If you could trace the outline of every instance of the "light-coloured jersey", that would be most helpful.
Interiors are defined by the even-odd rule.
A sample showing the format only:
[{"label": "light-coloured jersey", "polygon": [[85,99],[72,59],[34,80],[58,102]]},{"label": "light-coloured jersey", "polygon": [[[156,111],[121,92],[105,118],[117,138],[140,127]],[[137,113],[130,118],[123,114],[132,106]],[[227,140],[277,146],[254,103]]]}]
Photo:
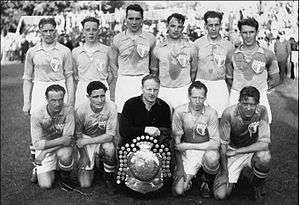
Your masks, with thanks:
[{"label": "light-coloured jersey", "polygon": [[256,142],[261,142],[270,143],[270,129],[267,112],[266,108],[262,105],[258,105],[254,114],[252,118],[248,120],[244,119],[238,107],[238,104],[236,104],[231,106],[224,110],[220,123],[220,136],[222,144],[229,144],[231,147],[236,148],[245,147],[250,145]]},{"label": "light-coloured jersey", "polygon": [[116,135],[117,119],[117,110],[116,106],[113,102],[109,101],[106,101],[104,106],[100,113],[96,113],[91,109],[90,104],[91,103],[85,103],[80,105],[76,110],[76,133],[77,137],[81,137],[82,134],[87,135],[91,137],[97,137],[101,135],[106,134],[114,136]]},{"label": "light-coloured jersey", "polygon": [[109,66],[108,59],[108,53],[109,47],[100,43],[97,43],[95,50],[92,54],[89,54],[86,50],[83,45],[73,49],[72,53],[74,69],[74,75],[75,79],[77,79],[82,82],[88,82],[101,80],[102,81],[106,81],[106,80],[108,76],[109,69],[108,71]]},{"label": "light-coloured jersey", "polygon": [[255,49],[251,52],[244,51],[239,47],[228,53],[226,60],[226,78],[233,79],[232,89],[239,91],[246,86],[252,86],[256,87],[260,91],[267,91],[268,87],[267,80],[268,80],[268,76],[279,72],[278,63],[275,56],[273,52],[267,49],[257,46],[257,49]]},{"label": "light-coloured jersey", "polygon": [[24,68],[24,72],[23,79],[30,80],[48,82],[52,82],[57,81],[64,80],[73,74],[72,63],[72,57],[70,49],[60,43],[56,42],[55,47],[48,51],[45,50],[40,43],[33,47],[28,50],[26,56]]},{"label": "light-coloured jersey", "polygon": [[197,52],[196,48],[192,42],[185,38],[183,38],[176,43],[172,43],[168,42],[167,38],[165,38],[158,42],[153,51],[153,55],[158,59],[159,63],[159,75],[161,86],[165,87],[174,88],[182,87],[190,83],[191,83],[191,78],[190,74],[191,68],[191,64],[192,60],[197,58]]},{"label": "light-coloured jersey", "polygon": [[31,133],[32,143],[35,149],[44,149],[45,141],[52,140],[64,136],[73,136],[75,128],[74,109],[70,106],[64,105],[60,113],[54,116],[50,116],[47,110],[47,105],[44,105],[37,109],[33,112],[31,116]]},{"label": "light-coloured jersey", "polygon": [[174,136],[182,136],[182,141],[185,142],[196,143],[200,143],[208,141],[212,139],[219,142],[220,135],[219,137],[218,121],[218,117],[217,113],[214,109],[209,106],[205,105],[202,111],[199,116],[192,115],[191,109],[189,103],[176,107],[173,115],[172,126],[172,131]]},{"label": "light-coloured jersey", "polygon": [[227,53],[234,48],[233,44],[229,41],[224,39],[221,39],[217,41],[210,41],[207,36],[203,36],[195,41],[194,43],[197,49],[198,55],[198,67],[196,79],[200,79],[213,81],[218,80],[224,80],[225,78],[225,61]]},{"label": "light-coloured jersey", "polygon": [[112,43],[111,48],[118,53],[118,75],[133,75],[131,76],[149,74],[149,58],[151,50],[154,46],[156,40],[153,34],[144,31],[140,34],[135,36],[129,35],[127,31],[123,31],[115,36]]}]

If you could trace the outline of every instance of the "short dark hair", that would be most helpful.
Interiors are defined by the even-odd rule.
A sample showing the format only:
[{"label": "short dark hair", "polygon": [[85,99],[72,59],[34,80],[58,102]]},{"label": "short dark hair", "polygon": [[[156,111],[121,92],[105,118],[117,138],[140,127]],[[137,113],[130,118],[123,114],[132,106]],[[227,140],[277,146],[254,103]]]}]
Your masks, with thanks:
[{"label": "short dark hair", "polygon": [[170,15],[167,19],[167,24],[169,24],[169,22],[170,22],[172,18],[176,18],[180,24],[181,23],[184,24],[185,20],[185,16],[181,15],[183,14],[176,13],[174,13]]},{"label": "short dark hair", "polygon": [[149,74],[145,76],[142,78],[142,86],[143,86],[145,81],[152,79],[153,80],[159,84],[160,84],[160,80],[159,79],[156,75],[152,74]]},{"label": "short dark hair", "polygon": [[87,22],[93,22],[97,23],[98,27],[100,24],[100,23],[98,19],[94,17],[89,16],[87,17],[83,20],[81,22],[83,28],[85,26],[83,25]]},{"label": "short dark hair", "polygon": [[54,26],[56,28],[57,25],[55,19],[53,18],[42,18],[39,22],[38,26],[40,30],[45,24],[50,24]]},{"label": "short dark hair", "polygon": [[240,102],[243,100],[247,100],[249,96],[254,98],[256,103],[258,104],[260,99],[260,94],[257,88],[256,88],[252,86],[248,86],[244,87],[240,92],[239,101]]},{"label": "short dark hair", "polygon": [[207,23],[207,19],[210,18],[219,18],[221,24],[223,17],[223,13],[215,11],[208,11],[204,14],[204,17],[203,17],[206,25]]},{"label": "short dark hair", "polygon": [[142,19],[143,17],[143,15],[144,11],[142,7],[138,4],[133,4],[129,5],[126,9],[126,18],[128,14],[129,9],[130,10],[133,10],[141,13]]},{"label": "short dark hair", "polygon": [[48,94],[50,91],[54,91],[57,92],[62,91],[65,96],[66,91],[65,91],[64,87],[61,87],[63,86],[57,84],[53,84],[53,85],[48,86],[45,92],[46,99],[47,97],[48,99]]},{"label": "short dark hair", "polygon": [[252,17],[249,17],[238,21],[238,27],[240,32],[241,30],[243,25],[252,26],[250,27],[255,27],[256,31],[258,31],[259,25],[257,20],[256,19]]},{"label": "short dark hair", "polygon": [[93,90],[96,90],[103,89],[105,93],[107,90],[107,88],[102,82],[98,81],[93,81],[89,83],[86,90],[88,95],[90,96]]},{"label": "short dark hair", "polygon": [[192,89],[194,88],[199,89],[204,89],[205,93],[205,96],[207,96],[208,89],[207,89],[206,85],[199,81],[195,81],[189,86],[188,90],[188,94],[190,97],[192,93]]}]

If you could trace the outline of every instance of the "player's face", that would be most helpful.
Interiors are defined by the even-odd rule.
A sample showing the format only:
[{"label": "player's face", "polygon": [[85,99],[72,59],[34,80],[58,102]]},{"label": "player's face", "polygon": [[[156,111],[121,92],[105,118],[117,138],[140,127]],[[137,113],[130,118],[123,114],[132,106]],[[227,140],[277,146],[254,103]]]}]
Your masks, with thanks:
[{"label": "player's face", "polygon": [[87,97],[91,100],[90,101],[91,107],[95,108],[96,110],[98,109],[102,109],[105,103],[106,98],[105,93],[106,92],[102,89],[97,89],[99,90],[93,90],[90,96]]},{"label": "player's face", "polygon": [[47,100],[48,104],[48,108],[50,112],[57,113],[58,113],[62,110],[64,102],[63,103],[64,97],[64,93],[61,91],[49,91],[48,94]]},{"label": "player's face", "polygon": [[182,35],[182,34],[184,27],[183,23],[179,23],[177,19],[173,17],[170,21],[168,25],[167,26],[169,37],[173,39],[179,39]]},{"label": "player's face", "polygon": [[255,98],[251,97],[246,98],[242,99],[240,103],[239,102],[242,114],[243,115],[248,118],[253,116],[253,115],[255,112],[257,105],[256,100],[255,102]]},{"label": "player's face", "polygon": [[132,10],[128,10],[127,16],[126,19],[127,28],[132,32],[135,33],[141,30],[142,26],[143,19],[141,13],[138,11]]},{"label": "player's face", "polygon": [[199,111],[203,108],[205,100],[206,100],[205,90],[201,88],[202,89],[194,88],[191,91],[191,95],[189,96],[190,104],[195,111]]},{"label": "player's face", "polygon": [[145,81],[143,87],[142,85],[143,99],[146,101],[150,103],[154,103],[156,101],[159,91],[159,83],[158,83],[152,79],[150,79]]},{"label": "player's face", "polygon": [[206,28],[208,32],[208,36],[212,39],[216,39],[219,35],[219,33],[221,29],[221,23],[219,18],[208,18],[207,21]]},{"label": "player's face", "polygon": [[90,21],[85,23],[83,29],[83,33],[85,37],[85,41],[88,42],[92,43],[96,42],[98,38],[99,28],[98,24],[96,22],[92,22]]},{"label": "player's face", "polygon": [[41,35],[42,40],[47,44],[51,44],[55,42],[57,31],[55,27],[51,24],[47,24],[43,25],[40,29]]},{"label": "player's face", "polygon": [[256,31],[255,27],[250,26],[246,25],[243,25],[241,28],[241,29],[240,33],[243,40],[243,44],[247,46],[252,46],[256,44],[256,37],[258,32]]}]

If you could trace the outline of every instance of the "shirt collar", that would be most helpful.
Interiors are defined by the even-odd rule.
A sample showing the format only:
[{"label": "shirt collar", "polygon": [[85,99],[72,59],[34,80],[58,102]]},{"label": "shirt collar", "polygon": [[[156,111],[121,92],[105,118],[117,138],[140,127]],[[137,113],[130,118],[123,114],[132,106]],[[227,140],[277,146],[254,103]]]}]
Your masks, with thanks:
[{"label": "shirt collar", "polygon": [[[157,103],[157,105],[161,105],[161,100],[157,97],[155,102],[152,107],[156,105]],[[145,106],[144,102],[143,101],[143,94],[141,94],[139,100],[140,98],[141,103]]]},{"label": "shirt collar", "polygon": [[[187,113],[192,113],[192,108],[190,104],[191,103],[187,103],[186,110]],[[201,115],[205,115],[204,114],[206,110],[206,106],[204,105],[200,113]]]},{"label": "shirt collar", "polygon": [[[234,52],[235,53],[240,53],[247,52],[245,50],[241,50],[241,48],[243,44],[241,44],[241,46],[240,44]],[[260,47],[258,43],[257,45],[258,49],[253,52],[254,53],[258,52],[264,54],[264,50],[261,46]]]},{"label": "shirt collar", "polygon": [[[37,45],[36,49],[37,51],[42,50],[46,51],[45,50],[43,46],[42,47],[42,42],[40,41]],[[54,49],[58,50],[59,49],[58,46],[59,43],[57,42],[55,42],[54,47],[50,50]]]},{"label": "shirt collar", "polygon": [[[129,34],[127,28],[123,33],[126,38],[130,38],[134,35]],[[144,36],[144,31],[143,30],[138,34],[134,36],[136,36],[141,38],[146,39]]]},{"label": "shirt collar", "polygon": [[[96,50],[95,49],[94,53],[97,52],[102,52],[102,49],[100,43],[97,43]],[[83,45],[79,47],[79,51],[78,52],[79,54],[85,52],[87,52],[84,47],[84,45]]]}]

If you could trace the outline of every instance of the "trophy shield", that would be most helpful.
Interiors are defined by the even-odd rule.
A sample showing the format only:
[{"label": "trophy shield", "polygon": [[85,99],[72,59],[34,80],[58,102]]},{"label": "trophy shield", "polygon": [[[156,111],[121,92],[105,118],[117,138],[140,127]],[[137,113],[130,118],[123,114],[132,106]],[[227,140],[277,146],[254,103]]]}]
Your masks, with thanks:
[{"label": "trophy shield", "polygon": [[141,136],[132,140],[131,144],[126,144],[120,148],[118,152],[119,156],[119,167],[117,175],[117,184],[124,182],[126,186],[135,191],[144,194],[155,191],[159,189],[163,186],[164,178],[167,177],[171,177],[170,165],[171,161],[171,154],[170,150],[167,146],[163,144],[159,144],[157,139],[149,136]]}]

